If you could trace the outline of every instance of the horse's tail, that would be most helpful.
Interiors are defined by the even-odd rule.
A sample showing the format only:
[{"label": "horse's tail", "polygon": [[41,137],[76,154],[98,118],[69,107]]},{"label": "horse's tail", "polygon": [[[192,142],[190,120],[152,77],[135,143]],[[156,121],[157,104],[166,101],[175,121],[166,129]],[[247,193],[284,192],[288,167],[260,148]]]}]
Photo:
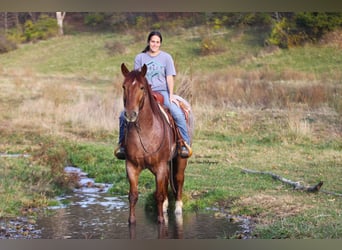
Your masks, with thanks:
[{"label": "horse's tail", "polygon": [[174,181],[174,161],[172,158],[171,161],[169,163],[170,172],[169,179],[170,185],[174,194],[176,193],[176,189]]}]

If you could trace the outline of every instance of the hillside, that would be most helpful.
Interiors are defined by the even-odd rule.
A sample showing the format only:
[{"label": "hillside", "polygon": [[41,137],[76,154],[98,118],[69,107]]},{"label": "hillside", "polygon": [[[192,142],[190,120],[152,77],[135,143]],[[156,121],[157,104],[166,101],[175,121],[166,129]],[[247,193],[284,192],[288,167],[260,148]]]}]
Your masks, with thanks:
[{"label": "hillside", "polygon": [[[251,28],[231,29],[223,29],[216,31],[208,30],[204,27],[197,27],[173,34],[164,34],[163,49],[169,52],[174,56],[178,71],[182,74],[189,74],[190,70],[195,76],[201,73],[218,72],[225,70],[239,69],[243,71],[256,71],[261,72],[274,71],[286,77],[283,72],[292,72],[297,75],[306,74],[313,76],[319,80],[323,74],[325,78],[338,79],[341,74],[341,54],[340,41],[335,38],[332,42],[319,45],[309,45],[302,47],[281,50],[274,47],[265,47],[262,42],[265,35],[262,29]],[[111,78],[117,74],[122,61],[132,64],[135,54],[144,48],[147,34],[134,32],[118,33],[95,33],[82,33],[54,38],[49,40],[21,45],[20,49],[0,55],[3,68],[30,69],[38,73],[49,74],[69,74],[80,75],[97,76],[101,78]],[[209,47],[207,55],[203,55],[203,49],[207,46]]]},{"label": "hillside", "polygon": [[[340,93],[342,72],[341,64],[342,58],[341,42],[339,32],[335,32],[323,38],[321,43],[288,49],[282,49],[272,46],[264,46],[265,30],[256,28],[249,28],[210,30],[202,26],[180,31],[175,34],[165,33],[162,48],[173,55],[178,73],[176,84],[179,93],[195,102],[206,102],[214,105],[255,106],[284,107],[293,102],[310,102],[317,106],[313,93],[308,93],[309,86],[315,85],[315,92],[323,92],[323,97],[318,97],[318,102],[323,102],[336,107],[338,112],[342,109],[339,103],[330,103],[336,101],[326,97],[335,92]],[[34,43],[25,44],[15,51],[0,55],[3,75],[18,75],[27,74],[66,78],[64,84],[73,79],[86,79],[90,85],[95,86],[102,83],[114,84],[115,91],[120,91],[121,77],[120,66],[124,61],[129,67],[133,67],[134,56],[145,47],[146,34],[133,31],[122,33],[80,33],[73,35],[68,35]],[[271,88],[275,90],[266,92],[265,96],[257,96],[259,92]],[[293,91],[303,92],[304,97],[294,94]],[[252,96],[246,92],[246,86],[252,90]],[[233,93],[242,92],[238,95]]]}]

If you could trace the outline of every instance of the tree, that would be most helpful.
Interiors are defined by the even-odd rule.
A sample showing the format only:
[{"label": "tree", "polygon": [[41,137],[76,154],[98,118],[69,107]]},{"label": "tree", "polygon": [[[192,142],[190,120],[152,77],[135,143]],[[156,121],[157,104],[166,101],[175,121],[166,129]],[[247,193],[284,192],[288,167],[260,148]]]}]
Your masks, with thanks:
[{"label": "tree", "polygon": [[66,12],[56,12],[57,23],[59,30],[59,35],[63,35],[64,34],[63,29],[63,22]]}]

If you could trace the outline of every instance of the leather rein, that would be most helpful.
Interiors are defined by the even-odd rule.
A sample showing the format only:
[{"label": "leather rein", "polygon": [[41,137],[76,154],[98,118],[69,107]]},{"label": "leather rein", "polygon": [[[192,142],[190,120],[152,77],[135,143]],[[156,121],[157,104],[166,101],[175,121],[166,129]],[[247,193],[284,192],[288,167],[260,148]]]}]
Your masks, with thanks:
[{"label": "leather rein", "polygon": [[[147,94],[145,88],[143,97],[141,100],[139,104],[139,111],[137,119],[133,122],[129,122],[129,124],[133,124],[137,132],[139,139],[141,145],[144,151],[147,155],[143,156],[142,157],[142,158],[148,156],[158,153],[161,149],[164,144],[164,139],[166,134],[166,130],[165,119],[159,108],[159,114],[162,118],[163,132],[163,136],[161,141],[158,147],[155,151],[151,152],[148,151],[140,135],[141,129],[139,125],[139,115],[144,106],[144,102]],[[128,129],[127,127],[125,139],[126,138],[127,138]]]}]

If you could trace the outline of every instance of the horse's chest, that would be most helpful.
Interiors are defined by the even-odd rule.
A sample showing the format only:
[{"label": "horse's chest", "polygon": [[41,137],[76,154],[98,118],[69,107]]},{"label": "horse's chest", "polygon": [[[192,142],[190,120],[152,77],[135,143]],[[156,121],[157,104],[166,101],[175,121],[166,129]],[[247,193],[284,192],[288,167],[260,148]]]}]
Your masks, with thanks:
[{"label": "horse's chest", "polygon": [[160,161],[150,156],[146,156],[148,157],[140,158],[136,158],[130,159],[130,165],[132,165],[136,167],[137,168],[145,169],[149,169],[152,173],[156,173],[159,168],[163,166],[167,166],[164,161]]}]

